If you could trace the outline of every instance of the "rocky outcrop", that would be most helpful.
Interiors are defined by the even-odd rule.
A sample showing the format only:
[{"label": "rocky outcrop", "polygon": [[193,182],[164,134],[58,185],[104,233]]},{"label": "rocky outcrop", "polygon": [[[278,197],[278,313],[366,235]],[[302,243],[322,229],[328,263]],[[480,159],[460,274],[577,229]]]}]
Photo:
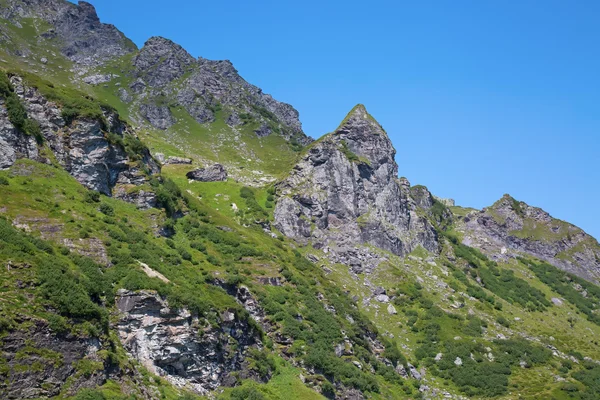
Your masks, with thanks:
[{"label": "rocky outcrop", "polygon": [[313,144],[285,180],[277,184],[278,200],[274,215],[276,227],[285,235],[302,242],[311,241],[315,247],[352,248],[359,244],[370,244],[400,255],[405,255],[420,245],[431,251],[438,251],[437,233],[427,220],[416,213],[416,205],[410,194],[410,185],[407,179],[397,179],[398,167],[394,159],[395,151],[385,131],[367,112],[363,105],[358,105],[348,115],[337,130]]},{"label": "rocky outcrop", "polygon": [[456,204],[454,199],[448,198],[442,198],[435,196],[433,196],[435,200],[439,201],[441,203],[447,207],[454,207]]},{"label": "rocky outcrop", "polygon": [[174,125],[176,121],[167,105],[163,105],[154,103],[144,103],[140,105],[139,110],[140,114],[152,125],[157,128],[163,130],[167,129]]},{"label": "rocky outcrop", "polygon": [[471,213],[463,218],[457,229],[464,233],[464,243],[480,249],[495,258],[504,258],[521,253],[528,254],[550,263],[555,266],[589,280],[600,281],[600,246],[596,240],[577,227],[565,222],[551,217],[548,213],[541,209],[516,200],[509,195],[505,195],[492,206],[479,211]]},{"label": "rocky outcrop", "polygon": [[[9,120],[3,100],[0,100],[0,168],[8,168],[19,158],[29,158],[37,161],[49,163],[48,153],[42,150],[46,145],[55,160],[78,181],[89,189],[95,190],[110,196],[116,184],[128,184],[139,185],[147,180],[146,171],[132,163],[124,147],[120,143],[115,143],[104,133],[105,129],[116,137],[123,139],[125,135],[132,135],[128,126],[120,120],[113,111],[105,110],[104,121],[90,118],[77,118],[68,125],[62,116],[60,106],[48,100],[33,87],[27,86],[20,77],[15,76],[10,79],[15,91],[26,110],[28,117],[38,122],[44,139],[44,145],[38,144],[34,138],[23,133],[13,126]],[[159,172],[159,166],[145,149],[138,157],[146,170],[153,174]]]},{"label": "rocky outcrop", "polygon": [[6,0],[0,8],[0,17],[16,23],[22,18],[39,18],[50,24],[51,28],[40,35],[40,40],[46,40],[60,43],[62,53],[71,60],[82,65],[96,65],[136,50],[136,46],[117,29],[113,25],[101,23],[93,6],[87,2],[81,1],[76,5],[64,0]]},{"label": "rocky outcrop", "polygon": [[[27,330],[12,330],[3,334],[0,355],[2,366],[0,370],[0,397],[7,400],[16,399],[29,399],[46,398],[58,396],[69,378],[71,380],[70,387],[72,391],[82,388],[102,385],[109,376],[102,360],[97,353],[101,348],[100,342],[96,339],[89,339],[77,337],[71,334],[58,334],[50,329],[45,321],[32,319],[29,322]],[[87,376],[77,372],[78,363],[84,358],[98,365],[98,369]]]},{"label": "rocky outcrop", "polygon": [[[275,130],[285,138],[289,140],[293,139],[299,143],[306,144],[312,140],[303,134],[298,112],[290,105],[277,101],[257,87],[246,82],[238,73],[229,60],[214,61],[201,58],[195,59],[179,45],[165,38],[153,37],[148,40],[133,60],[136,81],[131,85],[131,89],[136,93],[150,99],[160,95],[168,96],[168,101],[183,107],[198,123],[209,123],[214,121],[217,109],[223,109],[228,125],[235,126],[244,123],[240,115],[244,115],[245,121],[253,120],[256,124],[256,132],[258,136],[266,136],[272,134]],[[152,108],[146,104],[140,110],[142,115],[154,126],[160,129],[166,129],[173,124],[167,108]]]},{"label": "rocky outcrop", "polygon": [[189,179],[202,182],[206,182],[227,181],[227,173],[224,167],[220,164],[215,164],[206,168],[200,168],[189,172],[185,175]]},{"label": "rocky outcrop", "polygon": [[245,363],[245,355],[249,348],[260,346],[260,335],[246,321],[239,319],[233,311],[222,311],[218,325],[212,325],[206,320],[199,318],[185,309],[170,309],[167,302],[151,291],[134,292],[121,290],[117,294],[116,305],[121,314],[117,327],[122,344],[128,352],[151,372],[164,377],[177,386],[193,387],[198,393],[205,394],[231,380],[231,372],[242,371],[239,376],[244,377]]},{"label": "rocky outcrop", "polygon": [[434,198],[427,188],[424,186],[418,185],[410,188],[411,197],[412,197],[418,207],[426,210],[431,208],[434,204]]}]

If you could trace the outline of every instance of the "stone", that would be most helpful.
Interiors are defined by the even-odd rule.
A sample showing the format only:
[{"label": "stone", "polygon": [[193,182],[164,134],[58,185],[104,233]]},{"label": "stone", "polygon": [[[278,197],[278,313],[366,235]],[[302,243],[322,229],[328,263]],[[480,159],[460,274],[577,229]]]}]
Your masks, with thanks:
[{"label": "stone", "polygon": [[201,168],[191,171],[186,174],[186,177],[191,180],[203,182],[227,181],[227,173],[224,167],[220,164],[215,164],[211,166],[206,168]]},{"label": "stone", "polygon": [[454,362],[455,365],[457,366],[461,366],[463,363],[461,358],[460,357],[456,357],[455,361]]},{"label": "stone", "polygon": [[391,304],[389,304],[387,308],[387,310],[388,314],[392,315],[396,315],[397,313],[397,311],[395,307]]},{"label": "stone", "polygon": [[91,75],[83,78],[83,82],[84,82],[91,85],[97,85],[109,82],[115,78],[119,77],[118,75],[112,74],[94,74],[96,75]]},{"label": "stone", "polygon": [[165,105],[156,104],[156,103],[152,101],[149,103],[145,103],[141,104],[139,110],[141,115],[153,126],[159,129],[164,130],[169,128],[175,124],[175,119],[172,114],[169,107]]},{"label": "stone", "polygon": [[551,299],[551,300],[553,304],[558,306],[562,306],[563,302],[561,299],[554,297],[552,298]]},{"label": "stone", "polygon": [[382,303],[388,303],[390,299],[389,298],[387,295],[381,294],[376,296],[376,300]]},{"label": "stone", "polygon": [[188,165],[192,164],[192,159],[183,157],[169,156],[164,162],[165,164],[180,165]]},{"label": "stone", "polygon": [[[416,214],[417,206],[410,196],[410,185],[408,181],[397,178],[398,167],[394,159],[395,151],[387,134],[361,104],[352,110],[337,130],[323,138],[303,156],[286,179],[276,185],[278,198],[274,213],[275,227],[285,235],[302,243],[318,240],[320,248],[332,244],[338,249],[350,248],[362,244],[370,244],[404,257],[419,245],[432,252],[438,252],[438,239],[435,230],[427,219]],[[354,265],[363,265],[362,259]],[[348,252],[337,250],[338,254]]]},{"label": "stone", "polygon": [[[541,209],[516,200],[507,194],[491,206],[471,214],[466,218],[460,221],[460,225],[457,229],[464,233],[464,243],[492,256],[500,255],[501,257],[516,256],[523,253],[533,256],[549,263],[558,268],[594,282],[600,281],[600,247],[597,241],[578,227],[554,218],[548,213]],[[520,235],[527,226],[536,226],[537,236],[532,237]]]},{"label": "stone", "polygon": [[[127,135],[133,135],[130,127],[126,124],[112,111],[106,111],[104,115],[107,126],[103,126],[104,122],[88,118],[77,118],[68,124],[63,119],[58,105],[46,99],[36,88],[26,86],[20,77],[14,75],[10,81],[27,112],[28,116],[39,123],[44,140],[58,163],[78,181],[89,189],[111,196],[114,187],[119,183],[139,185],[150,179],[144,169],[151,174],[157,174],[161,169],[146,149],[138,156],[145,168],[141,169],[131,163],[127,152],[120,146],[109,141],[104,134],[104,129],[121,138]],[[8,168],[19,158],[27,158],[42,162],[50,162],[39,151],[38,146],[34,138],[19,131],[10,123],[3,100],[0,100],[0,169]]]},{"label": "stone", "polygon": [[76,64],[87,67],[99,65],[107,61],[132,52],[136,50],[135,44],[128,39],[113,25],[101,23],[93,5],[84,1],[80,1],[76,4],[59,0],[46,0],[40,1],[18,2],[14,5],[4,5],[0,11],[0,17],[18,22],[18,18],[33,18],[40,19],[53,27],[40,35],[43,39],[54,39],[60,46],[61,53]]},{"label": "stone", "polygon": [[[258,345],[261,335],[245,321],[239,320],[232,311],[221,312],[219,326],[214,326],[194,315],[184,308],[176,310],[170,308],[168,303],[154,292],[150,291],[135,292],[121,289],[117,292],[116,303],[119,314],[119,320],[116,325],[120,341],[127,352],[151,372],[164,377],[175,386],[193,388],[198,394],[206,394],[224,384],[232,372],[243,370],[245,355],[248,349]],[[237,345],[232,346],[231,338]]]}]

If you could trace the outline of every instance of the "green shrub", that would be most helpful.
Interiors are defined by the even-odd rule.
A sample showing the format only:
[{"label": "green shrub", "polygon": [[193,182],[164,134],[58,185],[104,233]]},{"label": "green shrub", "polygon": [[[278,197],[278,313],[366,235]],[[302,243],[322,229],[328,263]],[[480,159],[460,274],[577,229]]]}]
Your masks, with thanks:
[{"label": "green shrub", "polygon": [[99,211],[104,214],[108,216],[114,216],[114,209],[110,204],[106,203],[102,203],[99,207]]},{"label": "green shrub", "polygon": [[17,96],[14,94],[6,98],[6,106],[8,114],[9,121],[19,130],[24,131],[25,125],[25,121],[27,118],[27,113],[24,107]]},{"label": "green shrub", "polygon": [[88,203],[96,203],[100,201],[100,193],[96,191],[89,190],[85,192],[84,197],[84,201]]},{"label": "green shrub", "polygon": [[2,176],[0,176],[0,185],[4,185],[5,186],[9,185],[9,181],[6,177]]}]

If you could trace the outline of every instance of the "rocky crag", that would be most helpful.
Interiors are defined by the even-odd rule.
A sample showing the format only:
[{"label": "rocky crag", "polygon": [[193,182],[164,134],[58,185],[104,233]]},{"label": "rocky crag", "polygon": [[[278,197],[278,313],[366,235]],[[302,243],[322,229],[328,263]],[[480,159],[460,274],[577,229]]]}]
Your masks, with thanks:
[{"label": "rocky crag", "polygon": [[463,218],[457,229],[465,234],[463,242],[470,246],[476,247],[496,258],[503,259],[521,254],[529,255],[548,262],[557,267],[589,280],[596,281],[600,280],[600,246],[595,239],[576,226],[554,218],[541,209],[516,200],[509,195],[505,195],[493,205],[480,211],[472,212]]},{"label": "rocky crag", "polygon": [[[20,25],[23,18],[35,18],[45,22],[48,27],[38,39],[39,42],[59,42],[59,47],[62,54],[75,63],[85,66],[95,66],[117,57],[122,56],[136,50],[136,46],[113,25],[101,23],[93,6],[89,2],[79,1],[77,5],[61,0],[11,0],[3,3],[0,9],[0,18],[15,22]],[[18,56],[31,56],[31,50],[26,47],[18,47],[13,49]]]},{"label": "rocky crag", "polygon": [[117,328],[121,341],[128,352],[152,373],[165,377],[174,384],[181,387],[190,385],[199,393],[206,394],[224,384],[232,385],[237,379],[230,373],[242,371],[241,378],[247,378],[252,375],[245,360],[245,355],[250,347],[258,348],[262,346],[259,333],[230,311],[222,311],[218,326],[191,313],[186,309],[173,309],[155,293],[144,291],[133,292],[122,290],[117,294],[116,304],[121,316]]},{"label": "rocky crag", "polygon": [[[87,188],[111,196],[113,192],[120,193],[127,187],[140,185],[147,182],[149,175],[158,173],[161,169],[145,147],[139,145],[138,154],[128,153],[125,143],[128,139],[139,142],[128,125],[123,122],[113,110],[104,109],[101,117],[78,117],[67,120],[63,112],[64,106],[46,99],[35,87],[27,85],[19,76],[12,76],[10,80],[11,89],[18,98],[29,120],[33,121],[39,128],[39,135],[35,137],[12,123],[9,110],[6,106],[7,98],[0,98],[0,168],[9,168],[18,158],[27,158],[48,164],[55,163],[61,166]],[[141,207],[155,204],[153,199],[148,198],[140,203]],[[134,195],[130,200],[135,202],[140,200]]]},{"label": "rocky crag", "polygon": [[370,244],[404,257],[418,246],[433,252],[438,251],[438,239],[435,230],[428,220],[417,213],[418,206],[410,194],[410,185],[407,179],[398,179],[398,167],[395,161],[395,150],[385,131],[367,112],[363,105],[358,105],[348,115],[336,131],[325,136],[309,148],[287,178],[277,185],[278,202],[274,213],[275,225],[283,234],[301,242],[309,241],[317,248],[331,248],[342,254],[362,244]]},{"label": "rocky crag", "polygon": [[303,134],[298,112],[290,105],[276,101],[257,87],[246,82],[238,73],[229,60],[215,61],[200,58],[196,59],[176,43],[161,37],[151,37],[133,59],[133,73],[135,80],[129,88],[142,99],[139,112],[156,128],[166,129],[176,123],[169,106],[178,103],[199,123],[209,123],[215,121],[217,111],[223,112],[228,125],[235,127],[250,119],[255,119],[260,123],[254,132],[259,136],[266,136],[276,131],[288,139],[293,138],[303,145],[311,141]]}]

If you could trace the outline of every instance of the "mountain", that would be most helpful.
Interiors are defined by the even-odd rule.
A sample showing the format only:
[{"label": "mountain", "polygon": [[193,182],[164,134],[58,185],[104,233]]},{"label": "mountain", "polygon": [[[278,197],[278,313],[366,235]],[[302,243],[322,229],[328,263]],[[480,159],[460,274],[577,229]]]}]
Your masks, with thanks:
[{"label": "mountain", "polygon": [[600,274],[600,246],[596,240],[579,228],[566,222],[551,217],[548,213],[541,209],[516,200],[509,195],[505,195],[490,207],[478,212],[471,213],[463,218],[459,229],[465,234],[464,243],[480,249],[493,257],[500,258],[505,258],[519,254],[528,254],[545,261],[561,269],[597,283]]},{"label": "mountain", "polygon": [[484,210],[464,208],[398,176],[404,166],[386,132],[362,104],[353,108],[334,131],[314,141],[303,133],[298,111],[244,80],[230,62],[196,58],[167,38],[151,37],[140,50],[113,25],[102,24],[90,3],[58,0],[0,0],[0,398],[14,399],[122,400],[127,399],[464,399],[468,398],[531,399],[600,399],[600,287],[600,244],[580,229],[507,195]]},{"label": "mountain", "polygon": [[398,167],[395,161],[395,150],[385,131],[366,110],[363,105],[357,105],[350,112],[336,131],[323,137],[308,148],[288,177],[277,185],[278,199],[274,214],[275,227],[285,235],[298,241],[310,240],[315,248],[335,248],[335,252],[344,253],[355,250],[355,245],[368,243],[397,255],[406,255],[420,246],[431,252],[438,252],[438,239],[435,231],[427,219],[417,214],[417,205],[411,199],[408,180],[398,180]]}]

